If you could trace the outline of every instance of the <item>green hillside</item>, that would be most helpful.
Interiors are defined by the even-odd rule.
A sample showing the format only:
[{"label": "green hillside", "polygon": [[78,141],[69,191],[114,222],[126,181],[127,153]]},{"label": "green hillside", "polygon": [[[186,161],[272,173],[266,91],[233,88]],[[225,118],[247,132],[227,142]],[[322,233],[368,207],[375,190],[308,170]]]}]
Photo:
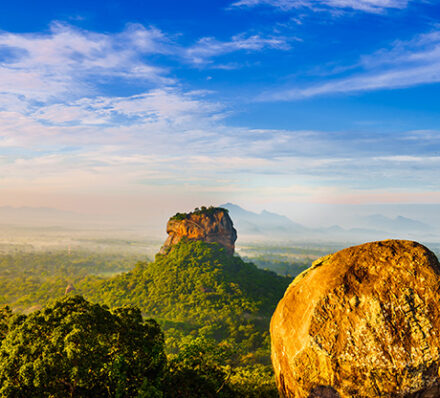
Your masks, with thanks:
[{"label": "green hillside", "polygon": [[166,255],[157,255],[155,261],[150,263],[138,263],[133,270],[108,280],[98,283],[93,280],[83,282],[77,289],[89,299],[113,307],[130,304],[139,307],[146,316],[156,318],[164,328],[169,352],[177,352],[181,345],[197,336],[231,344],[237,348],[241,361],[269,363],[269,322],[276,305],[283,295],[290,281],[271,272],[258,269],[253,263],[246,263],[238,257],[227,254],[224,248],[217,244],[210,244],[200,241],[190,242],[186,241],[178,244]]},{"label": "green hillside", "polygon": [[[0,383],[6,390],[0,392],[0,396],[64,396],[70,392],[72,396],[141,396],[163,398],[265,398],[278,397],[270,361],[269,321],[290,280],[269,271],[264,271],[236,256],[230,255],[224,247],[218,244],[183,240],[164,255],[158,254],[154,262],[138,262],[131,271],[111,277],[106,272],[130,268],[130,258],[114,257],[93,258],[57,253],[8,255],[3,257],[1,277],[8,283],[0,290],[4,301],[14,305],[14,311],[4,308],[0,311]],[[160,324],[165,341],[157,353],[165,349],[166,363],[162,362],[163,369],[154,377],[144,372],[128,377],[124,363],[139,350],[149,349],[150,336],[141,336],[144,325],[154,326],[154,321],[142,321],[141,312],[144,319],[152,317]],[[67,281],[74,281],[76,290],[63,297]],[[82,332],[85,336],[71,344],[68,336]],[[30,315],[15,313],[22,308],[27,309],[31,305],[36,305]],[[89,358],[81,361],[71,360],[72,353]],[[136,369],[142,369],[146,363],[135,359]],[[106,273],[102,276],[85,273],[89,268],[95,273]],[[136,319],[124,316],[123,321],[118,318],[122,314],[132,314]],[[118,340],[125,332],[129,333],[124,341]],[[44,385],[50,385],[50,391],[43,392]],[[108,392],[101,392],[102,386],[108,386]],[[75,294],[83,295],[89,301],[85,301]],[[19,380],[15,377],[17,373],[24,375]],[[124,324],[133,321],[133,327]],[[96,345],[99,351],[89,348]]]}]

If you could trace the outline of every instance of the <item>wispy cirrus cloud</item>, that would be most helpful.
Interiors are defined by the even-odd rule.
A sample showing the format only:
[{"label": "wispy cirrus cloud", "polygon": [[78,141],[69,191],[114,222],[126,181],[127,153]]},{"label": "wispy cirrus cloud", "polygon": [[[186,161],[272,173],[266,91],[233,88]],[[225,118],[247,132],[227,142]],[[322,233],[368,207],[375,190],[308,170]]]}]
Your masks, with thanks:
[{"label": "wispy cirrus cloud", "polygon": [[[267,48],[284,49],[288,47],[284,39],[242,34],[234,36],[228,41],[220,41],[213,38],[203,38],[188,47],[181,46],[157,28],[130,23],[121,33],[97,33],[80,29],[61,23],[53,23],[48,32],[27,34],[0,32],[0,147],[11,152],[19,148],[23,151],[43,153],[67,146],[78,146],[82,150],[99,144],[117,148],[121,151],[130,151],[141,148],[148,151],[152,148],[152,141],[165,150],[170,147],[170,139],[180,146],[191,144],[194,151],[196,147],[206,148],[208,140],[214,148],[223,138],[216,133],[216,140],[210,138],[226,112],[221,104],[205,98],[207,92],[183,90],[178,80],[169,77],[170,71],[152,63],[152,54],[183,59],[189,62],[207,63],[216,56],[238,51],[259,51]],[[116,95],[106,88],[116,84],[120,90],[126,83],[135,86],[137,94]]]},{"label": "wispy cirrus cloud", "polygon": [[346,69],[350,74],[340,78],[328,78],[324,81],[312,84],[293,87],[274,89],[261,95],[259,100],[266,101],[279,101],[294,100],[324,95],[328,95],[403,88],[440,82],[440,31],[437,30],[429,33],[420,35],[409,41],[396,41],[390,48],[380,50],[371,55],[362,56],[358,63],[342,70]]},{"label": "wispy cirrus cloud", "polygon": [[[61,23],[53,23],[47,33],[18,33],[0,32],[0,147],[42,144],[48,139],[55,145],[70,142],[103,139],[103,131],[93,131],[94,126],[107,127],[107,138],[112,137],[111,131],[128,126],[141,125],[149,129],[149,134],[159,134],[166,128],[177,130],[195,130],[204,128],[209,124],[224,117],[225,111],[220,104],[205,99],[205,92],[182,90],[178,79],[169,77],[171,73],[168,69],[155,65],[151,60],[153,55],[172,57],[191,63],[209,63],[216,56],[237,51],[259,51],[265,48],[287,49],[285,39],[265,38],[258,35],[236,35],[229,41],[219,41],[213,38],[202,38],[196,43],[187,47],[181,46],[159,29],[130,23],[121,33],[98,33],[80,29]],[[127,85],[135,88],[136,95],[124,95],[124,89]],[[112,94],[112,86],[117,86],[122,95]]]},{"label": "wispy cirrus cloud", "polygon": [[[98,33],[80,29],[63,23],[54,22],[47,33],[28,33],[24,34],[4,32],[0,32],[0,94],[12,96],[20,96],[21,100],[44,102],[76,99],[85,96],[99,95],[99,86],[104,87],[110,85],[114,82],[135,85],[137,89],[179,85],[177,79],[170,76],[170,69],[153,63],[152,56],[159,55],[178,60],[197,67],[211,65],[216,57],[236,52],[258,52],[266,49],[287,50],[290,48],[287,38],[274,36],[268,37],[257,34],[250,35],[243,33],[235,35],[229,40],[221,41],[211,37],[203,37],[193,44],[183,47],[171,36],[154,27],[148,27],[138,24],[128,24],[121,33]],[[3,102],[0,97],[0,108]]]},{"label": "wispy cirrus cloud", "polygon": [[253,7],[261,5],[267,5],[281,9],[286,11],[301,8],[307,8],[319,11],[337,9],[341,10],[348,9],[373,13],[381,13],[389,9],[401,9],[406,8],[411,0],[240,0],[233,3],[233,6],[238,6]]},{"label": "wispy cirrus cloud", "polygon": [[213,58],[224,55],[240,51],[251,52],[261,51],[265,49],[286,50],[290,50],[290,45],[287,39],[281,36],[263,37],[257,34],[253,35],[239,34],[234,36],[228,41],[220,41],[211,37],[205,37],[201,39],[194,45],[183,50],[183,57],[196,65],[202,65],[211,63]]},{"label": "wispy cirrus cloud", "polygon": [[216,102],[203,101],[204,92],[183,92],[171,87],[163,87],[149,90],[141,94],[123,97],[113,96],[101,96],[90,98],[86,97],[66,104],[60,103],[41,107],[30,115],[34,118],[52,125],[105,125],[109,126],[118,125],[136,125],[146,123],[172,123],[176,125],[192,121],[197,117],[201,119],[215,119],[221,117],[222,106]]},{"label": "wispy cirrus cloud", "polygon": [[[256,196],[274,185],[281,192],[287,186],[318,187],[365,187],[377,185],[377,181],[398,186],[403,176],[416,184],[428,186],[430,181],[435,181],[433,165],[438,164],[432,137],[436,132],[414,132],[398,137],[374,137],[338,132],[255,129],[231,126],[224,120],[229,110],[205,92],[185,90],[176,78],[169,78],[171,72],[154,64],[150,55],[184,58],[191,63],[209,64],[215,57],[239,51],[287,50],[289,45],[287,39],[257,35],[238,35],[224,42],[213,38],[202,39],[188,47],[179,46],[164,33],[154,28],[130,25],[120,34],[95,33],[56,23],[47,34],[32,34],[0,33],[0,186],[12,191],[32,187],[35,192],[110,192],[151,193],[158,187],[169,186],[173,194],[187,190],[193,195],[199,192],[246,192]],[[397,63],[414,55],[413,48],[419,48],[421,54],[434,49],[434,38],[423,37],[411,44],[401,43],[376,57],[361,59],[363,69],[395,68]],[[136,85],[136,94],[115,93],[105,89],[114,83],[116,78]],[[415,136],[424,136],[410,147],[406,144]],[[426,56],[417,57],[408,63],[422,63]],[[389,65],[387,59],[391,51],[396,61]],[[422,159],[429,152],[429,160]]]},{"label": "wispy cirrus cloud", "polygon": [[94,93],[97,83],[114,78],[168,84],[172,83],[165,69],[143,60],[144,55],[162,53],[166,50],[167,37],[156,28],[146,28],[140,25],[128,25],[126,30],[118,34],[104,34],[81,30],[61,23],[52,23],[49,33],[37,33],[21,34],[4,32],[0,32],[0,92],[20,95],[30,99],[42,101],[68,94],[75,96]]},{"label": "wispy cirrus cloud", "polygon": [[[356,134],[337,132],[278,130],[260,130],[228,126],[222,119],[223,106],[204,99],[201,93],[183,93],[168,89],[127,97],[83,99],[71,104],[48,105],[31,114],[10,113],[0,112],[0,146],[4,155],[1,160],[0,183],[5,187],[31,186],[50,189],[115,190],[143,191],[144,187],[167,186],[189,186],[205,191],[215,182],[215,190],[246,191],[257,181],[259,186],[251,188],[256,192],[267,184],[278,184],[281,189],[288,182],[306,185],[335,186],[342,184],[347,188],[367,188],[379,184],[398,187],[404,181],[414,185],[431,186],[440,158],[435,154],[439,143],[433,141],[434,132],[410,132],[395,136]],[[114,121],[115,115],[132,119],[125,123]],[[412,145],[406,144],[416,136],[420,138]]]}]

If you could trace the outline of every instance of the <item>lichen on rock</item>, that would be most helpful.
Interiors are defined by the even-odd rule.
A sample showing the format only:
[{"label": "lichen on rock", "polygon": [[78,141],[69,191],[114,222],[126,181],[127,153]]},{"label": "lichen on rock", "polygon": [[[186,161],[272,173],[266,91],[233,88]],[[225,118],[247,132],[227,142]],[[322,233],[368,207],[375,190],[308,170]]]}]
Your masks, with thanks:
[{"label": "lichen on rock", "polygon": [[440,266],[436,256],[425,247],[415,242],[396,240],[369,243],[346,249],[316,261],[313,266],[295,279],[278,305],[271,322],[272,357],[278,388],[282,397],[308,398],[312,397],[357,398],[382,397],[440,397]]},{"label": "lichen on rock", "polygon": [[207,208],[203,207],[200,209],[195,209],[195,211],[190,213],[178,213],[174,216],[170,218],[167,224],[167,232],[168,236],[160,251],[161,254],[166,254],[172,246],[178,243],[183,239],[192,240],[200,240],[209,243],[217,243],[223,246],[229,254],[233,255],[235,248],[235,242],[237,238],[237,234],[227,210],[222,208],[211,207]]}]

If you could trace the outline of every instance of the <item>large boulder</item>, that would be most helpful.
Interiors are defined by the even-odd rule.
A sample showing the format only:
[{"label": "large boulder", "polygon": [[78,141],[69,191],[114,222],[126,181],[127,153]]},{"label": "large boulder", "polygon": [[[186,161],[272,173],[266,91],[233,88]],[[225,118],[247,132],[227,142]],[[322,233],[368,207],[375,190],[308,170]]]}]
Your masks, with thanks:
[{"label": "large boulder", "polygon": [[166,254],[172,246],[178,243],[183,239],[193,241],[200,240],[209,243],[218,243],[224,247],[231,256],[234,252],[237,234],[227,210],[222,208],[209,207],[209,208],[202,207],[190,213],[178,213],[174,216],[170,218],[167,224],[167,232],[168,236],[160,251],[161,254]]},{"label": "large boulder", "polygon": [[278,306],[271,320],[272,360],[281,397],[327,397],[331,398],[396,397],[440,397],[440,265],[434,254],[425,247],[413,241],[388,240],[365,244],[345,249],[316,261],[311,268],[300,275],[292,282]]}]

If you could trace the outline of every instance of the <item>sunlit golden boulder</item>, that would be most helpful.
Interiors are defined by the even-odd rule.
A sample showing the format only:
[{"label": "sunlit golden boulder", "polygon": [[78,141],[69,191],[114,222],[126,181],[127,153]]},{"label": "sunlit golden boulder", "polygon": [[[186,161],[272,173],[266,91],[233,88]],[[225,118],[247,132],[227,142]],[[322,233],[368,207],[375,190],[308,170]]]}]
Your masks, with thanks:
[{"label": "sunlit golden boulder", "polygon": [[311,268],[300,275],[292,282],[278,306],[271,321],[272,359],[280,396],[297,398],[324,397],[334,398],[369,397],[440,397],[440,265],[434,254],[425,247],[413,241],[389,240],[365,244],[345,249],[316,261]]}]

